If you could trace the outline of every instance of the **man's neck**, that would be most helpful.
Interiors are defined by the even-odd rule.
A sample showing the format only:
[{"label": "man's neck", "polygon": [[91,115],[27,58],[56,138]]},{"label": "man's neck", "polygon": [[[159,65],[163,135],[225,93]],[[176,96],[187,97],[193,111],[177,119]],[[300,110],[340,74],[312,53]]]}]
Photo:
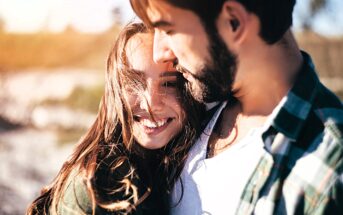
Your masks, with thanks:
[{"label": "man's neck", "polygon": [[245,137],[251,129],[256,128],[262,127],[266,120],[267,116],[259,115],[255,115],[247,116],[243,114],[242,107],[239,101],[234,102],[233,104],[230,100],[227,105],[223,110],[214,128],[209,140],[208,151],[208,157],[213,157],[225,150],[232,145],[235,144]]},{"label": "man's neck", "polygon": [[251,48],[251,52],[246,52],[244,57],[240,57],[240,63],[233,88],[236,92],[235,96],[238,101],[232,106],[228,105],[223,111],[217,125],[215,130],[211,136],[209,146],[213,148],[209,156],[214,156],[224,150],[229,146],[236,143],[246,136],[252,128],[262,127],[268,117],[276,107],[284,96],[286,95],[293,85],[302,65],[302,56],[294,39],[290,31],[284,38],[284,43],[270,46],[263,44],[259,47]]},{"label": "man's neck", "polygon": [[240,58],[240,64],[236,76],[236,80],[233,87],[236,92],[236,97],[239,101],[242,107],[242,114],[246,116],[264,116],[269,115],[294,84],[296,77],[302,66],[302,56],[292,34],[288,32],[281,43],[273,45],[258,44],[249,51],[245,52]]}]

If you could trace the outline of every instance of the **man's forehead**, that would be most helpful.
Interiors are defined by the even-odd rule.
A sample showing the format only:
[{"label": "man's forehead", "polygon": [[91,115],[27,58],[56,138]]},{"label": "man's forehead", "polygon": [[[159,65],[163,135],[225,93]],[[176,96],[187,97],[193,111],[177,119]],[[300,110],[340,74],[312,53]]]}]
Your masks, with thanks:
[{"label": "man's forehead", "polygon": [[166,0],[149,0],[149,3],[146,9],[146,12],[150,22],[152,23],[161,22],[159,21],[167,22],[171,20],[173,11],[174,11],[174,6],[170,5]]}]

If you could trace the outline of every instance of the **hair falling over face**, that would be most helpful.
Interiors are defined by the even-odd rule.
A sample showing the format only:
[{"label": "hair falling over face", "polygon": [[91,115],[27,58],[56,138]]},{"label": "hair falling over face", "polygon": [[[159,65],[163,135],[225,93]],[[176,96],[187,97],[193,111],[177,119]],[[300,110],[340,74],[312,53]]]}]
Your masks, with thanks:
[{"label": "hair falling over face", "polygon": [[[71,177],[82,176],[82,181],[86,186],[92,209],[91,215],[102,211],[117,214],[126,214],[132,212],[154,192],[165,196],[169,193],[180,174],[186,159],[188,151],[201,131],[200,127],[204,109],[203,105],[194,101],[184,80],[180,80],[179,87],[180,94],[179,99],[185,114],[186,112],[184,127],[179,135],[173,139],[155,155],[154,162],[150,162],[149,155],[142,156],[141,147],[135,141],[132,134],[133,115],[122,91],[125,84],[139,79],[129,72],[125,48],[127,41],[136,34],[150,32],[142,23],[131,23],[124,28],[119,35],[108,57],[106,78],[105,93],[101,100],[97,118],[85,135],[79,142],[69,160],[65,162],[58,174],[51,184],[42,189],[41,194],[28,208],[27,214],[59,214],[58,204],[63,199],[68,181]],[[160,209],[167,211],[169,206],[166,200]]]}]

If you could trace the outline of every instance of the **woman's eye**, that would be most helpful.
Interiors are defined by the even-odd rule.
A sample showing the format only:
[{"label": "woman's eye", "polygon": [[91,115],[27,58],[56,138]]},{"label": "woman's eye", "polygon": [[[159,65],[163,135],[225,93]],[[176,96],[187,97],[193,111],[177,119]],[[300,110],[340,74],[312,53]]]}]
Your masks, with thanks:
[{"label": "woman's eye", "polygon": [[175,81],[165,81],[167,82],[163,82],[161,85],[160,93],[163,95],[176,95],[178,91],[177,86],[178,88],[178,83]]},{"label": "woman's eye", "polygon": [[175,81],[168,81],[170,82],[165,82],[163,83],[163,87],[167,87],[170,88],[168,87],[172,88],[176,88],[177,86],[177,82]]}]

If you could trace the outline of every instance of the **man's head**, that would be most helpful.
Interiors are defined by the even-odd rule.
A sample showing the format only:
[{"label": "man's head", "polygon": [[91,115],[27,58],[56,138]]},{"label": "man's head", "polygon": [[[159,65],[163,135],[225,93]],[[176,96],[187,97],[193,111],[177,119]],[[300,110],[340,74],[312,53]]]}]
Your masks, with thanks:
[{"label": "man's head", "polygon": [[[283,36],[292,24],[292,11],[296,0],[219,0],[215,1],[205,0],[131,0],[132,7],[141,19],[155,28],[154,57],[154,61],[172,61],[180,67],[186,72],[185,77],[190,81],[196,98],[201,101],[225,100],[232,92],[232,86],[240,59],[240,54],[237,50],[236,44],[240,43],[245,34],[255,34],[266,44],[274,44],[281,40]],[[257,20],[254,25],[251,25],[251,17]],[[253,28],[258,28],[255,32]],[[203,91],[202,86],[206,86]]]}]

